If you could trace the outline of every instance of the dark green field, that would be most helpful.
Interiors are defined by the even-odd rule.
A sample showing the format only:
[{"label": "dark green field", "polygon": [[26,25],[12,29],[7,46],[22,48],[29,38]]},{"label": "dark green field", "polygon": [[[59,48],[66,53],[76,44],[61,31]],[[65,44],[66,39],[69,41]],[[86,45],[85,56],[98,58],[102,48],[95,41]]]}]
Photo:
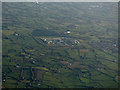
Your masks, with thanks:
[{"label": "dark green field", "polygon": [[3,81],[2,87],[5,88],[118,88],[118,58],[117,54],[118,54],[117,36],[118,32],[117,11],[117,3],[37,3],[39,4],[33,3],[12,3],[3,3],[3,13],[2,17],[3,21],[3,29],[2,33],[3,39],[3,48],[2,52],[3,56],[2,64],[3,66],[2,71]]}]

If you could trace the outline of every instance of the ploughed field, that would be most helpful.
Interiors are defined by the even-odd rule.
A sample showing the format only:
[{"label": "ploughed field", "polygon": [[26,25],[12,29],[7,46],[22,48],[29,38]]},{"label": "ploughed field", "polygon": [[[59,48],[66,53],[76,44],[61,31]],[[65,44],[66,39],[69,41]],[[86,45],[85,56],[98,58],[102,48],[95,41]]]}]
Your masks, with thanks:
[{"label": "ploughed field", "polygon": [[33,3],[11,3],[7,2],[3,4],[3,39],[2,37],[3,43],[3,61],[2,59],[3,68],[2,66],[3,83],[2,87],[5,88],[114,88],[118,86],[118,59],[117,54],[118,50],[117,41],[117,3],[37,3],[39,4]]}]

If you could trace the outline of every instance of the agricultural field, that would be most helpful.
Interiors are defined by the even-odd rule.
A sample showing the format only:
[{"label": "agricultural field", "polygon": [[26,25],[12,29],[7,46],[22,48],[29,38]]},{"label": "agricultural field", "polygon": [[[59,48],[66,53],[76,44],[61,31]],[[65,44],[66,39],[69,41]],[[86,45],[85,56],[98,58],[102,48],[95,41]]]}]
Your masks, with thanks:
[{"label": "agricultural field", "polygon": [[2,20],[3,24],[2,29],[2,48],[3,46],[2,55],[2,84],[2,88],[118,88],[118,42],[118,32],[117,3],[46,3],[38,3],[32,2],[30,3],[4,2],[2,6],[3,10]]}]

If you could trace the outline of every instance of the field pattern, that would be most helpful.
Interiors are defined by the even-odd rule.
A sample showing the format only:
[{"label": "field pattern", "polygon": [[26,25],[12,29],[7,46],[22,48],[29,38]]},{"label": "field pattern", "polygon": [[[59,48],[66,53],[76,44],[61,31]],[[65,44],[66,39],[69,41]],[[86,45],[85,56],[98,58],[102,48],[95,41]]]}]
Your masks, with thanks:
[{"label": "field pattern", "polygon": [[118,53],[117,36],[118,31],[117,28],[117,3],[37,3],[39,4],[33,3],[10,3],[6,2],[8,3],[3,3],[3,33],[2,31],[3,39],[3,61],[2,59],[3,65],[3,83],[2,87],[5,88],[116,88],[118,83],[118,60],[117,51]]}]

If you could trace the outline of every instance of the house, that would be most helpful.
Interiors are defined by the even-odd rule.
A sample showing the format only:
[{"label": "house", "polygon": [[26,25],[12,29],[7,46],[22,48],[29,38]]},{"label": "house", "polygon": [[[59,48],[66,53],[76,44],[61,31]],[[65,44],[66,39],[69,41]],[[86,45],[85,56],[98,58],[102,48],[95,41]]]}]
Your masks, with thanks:
[{"label": "house", "polygon": [[19,36],[19,34],[15,32],[13,35],[18,36]]},{"label": "house", "polygon": [[70,31],[65,32],[68,34],[69,34],[72,32]]},{"label": "house", "polygon": [[67,32],[63,32],[66,34],[70,34],[72,32],[69,30],[65,31]]},{"label": "house", "polygon": [[52,43],[52,41],[48,41],[48,44]]}]

